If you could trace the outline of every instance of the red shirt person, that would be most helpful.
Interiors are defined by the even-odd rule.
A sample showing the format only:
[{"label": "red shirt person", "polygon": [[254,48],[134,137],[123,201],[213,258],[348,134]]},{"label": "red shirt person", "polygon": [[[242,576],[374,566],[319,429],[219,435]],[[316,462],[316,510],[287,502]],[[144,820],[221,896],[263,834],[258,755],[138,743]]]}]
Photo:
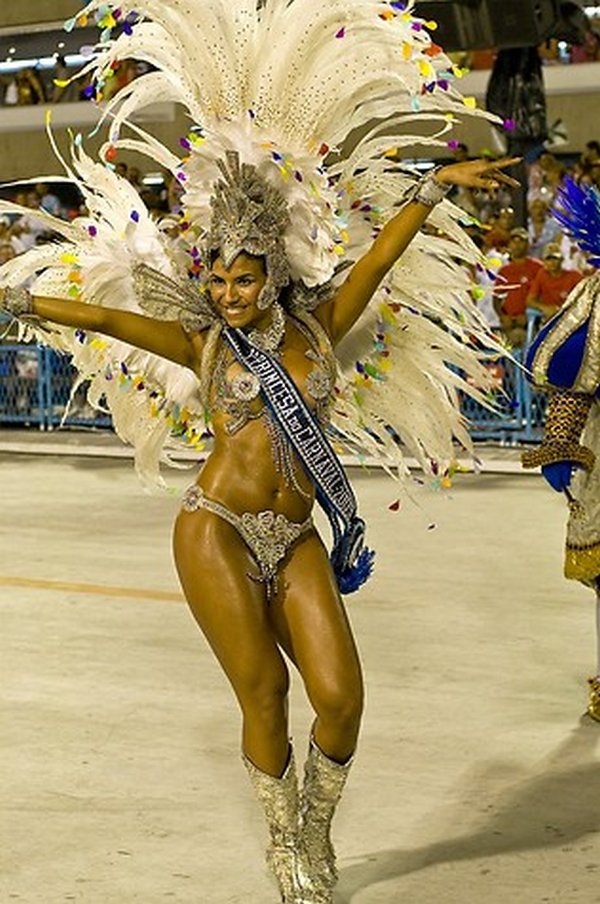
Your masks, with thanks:
[{"label": "red shirt person", "polygon": [[544,322],[555,314],[562,305],[571,291],[583,277],[579,271],[562,269],[563,257],[560,245],[556,243],[550,243],[545,246],[543,254],[543,267],[538,273],[533,281],[527,301],[527,305],[541,311]]},{"label": "red shirt person", "polygon": [[526,229],[518,227],[511,230],[508,248],[510,259],[498,272],[494,289],[494,305],[499,316],[502,328],[507,337],[514,346],[522,345],[526,336],[526,315],[527,301],[531,291],[531,287],[537,275],[543,269],[541,261],[528,256],[529,246],[529,236]]}]

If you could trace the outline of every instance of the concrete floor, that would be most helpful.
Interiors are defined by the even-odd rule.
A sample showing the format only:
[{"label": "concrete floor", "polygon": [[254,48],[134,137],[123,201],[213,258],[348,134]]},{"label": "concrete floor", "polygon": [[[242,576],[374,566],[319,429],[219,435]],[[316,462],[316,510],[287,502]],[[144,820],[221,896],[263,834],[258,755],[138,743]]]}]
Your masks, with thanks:
[{"label": "concrete floor", "polygon": [[[368,684],[368,703],[360,752],[334,827],[342,873],[336,904],[587,904],[600,901],[600,725],[581,719],[594,649],[591,593],[560,578],[565,504],[535,477],[488,474],[462,477],[450,495],[419,495],[418,505],[389,512],[396,488],[380,474],[352,474],[379,558],[376,577],[348,606],[362,652]],[[239,719],[228,688],[180,597],[171,561],[170,526],[178,504],[174,496],[145,497],[127,461],[0,454],[1,517],[0,583],[2,722],[0,765],[2,784],[0,903],[167,904],[276,904],[277,895],[262,865],[263,825],[238,756]],[[296,680],[293,731],[301,754],[311,718]],[[176,473],[173,482],[182,488],[190,477]]]}]

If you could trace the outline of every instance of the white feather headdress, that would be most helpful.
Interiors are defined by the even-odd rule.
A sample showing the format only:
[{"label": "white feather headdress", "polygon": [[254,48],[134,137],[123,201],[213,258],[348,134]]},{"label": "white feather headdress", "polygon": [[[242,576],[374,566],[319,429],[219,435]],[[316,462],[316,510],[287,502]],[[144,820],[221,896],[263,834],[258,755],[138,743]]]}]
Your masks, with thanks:
[{"label": "white feather headdress", "polygon": [[[367,250],[375,234],[393,214],[414,177],[409,168],[390,163],[385,154],[391,147],[444,146],[455,119],[471,107],[455,87],[455,66],[432,41],[424,22],[414,16],[412,0],[224,0],[93,0],[66,26],[87,25],[94,17],[103,31],[97,55],[81,73],[93,81],[96,102],[102,103],[104,87],[119,61],[132,59],[148,63],[150,70],[119,91],[101,110],[101,124],[109,133],[100,158],[109,161],[122,150],[139,152],[170,170],[181,185],[184,214],[177,240],[151,220],[140,199],[109,168],[94,162],[76,145],[67,173],[81,188],[91,215],[68,226],[52,224],[66,241],[59,256],[40,248],[0,271],[4,283],[45,271],[37,285],[72,294],[70,275],[77,267],[77,286],[83,300],[140,310],[135,290],[135,268],[150,263],[175,285],[185,282],[199,245],[207,238],[216,183],[228,152],[234,151],[285,199],[290,218],[283,240],[291,278],[309,289],[342,279],[340,267],[357,261]],[[445,201],[430,218],[445,238],[416,240],[374,297],[369,313],[345,342],[333,418],[336,440],[351,450],[376,455],[389,466],[403,463],[396,434],[429,471],[451,461],[453,436],[468,446],[468,431],[460,413],[459,390],[481,398],[494,385],[478,351],[494,344],[472,303],[466,267],[478,261],[477,251],[459,226],[460,212]],[[182,378],[179,368],[109,340],[90,340],[83,346],[62,328],[55,343],[74,352],[76,365],[92,380],[94,399],[117,372],[133,378],[131,394],[105,391],[119,432],[144,451],[138,462],[145,473],[173,428],[195,441],[203,429],[194,377]],[[190,120],[189,134],[181,138],[181,156],[129,121],[131,117],[160,100],[182,105]]]}]

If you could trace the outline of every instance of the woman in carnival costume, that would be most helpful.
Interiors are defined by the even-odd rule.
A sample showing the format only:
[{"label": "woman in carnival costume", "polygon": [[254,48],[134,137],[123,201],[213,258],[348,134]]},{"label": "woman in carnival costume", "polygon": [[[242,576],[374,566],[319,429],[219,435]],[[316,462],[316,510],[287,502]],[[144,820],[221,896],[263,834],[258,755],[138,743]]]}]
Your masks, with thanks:
[{"label": "woman in carnival costume", "polygon": [[[553,489],[565,493],[570,511],[568,523],[564,572],[567,578],[580,581],[595,591],[597,656],[595,673],[589,680],[588,716],[600,723],[600,403],[600,273],[595,273],[580,282],[573,290],[559,312],[540,330],[528,352],[527,363],[536,383],[549,393],[543,442],[538,448],[524,454],[521,459],[526,468],[541,466],[543,475]],[[600,265],[600,194],[597,189],[568,180],[559,194],[554,215],[589,256],[589,263],[594,266]]]},{"label": "woman in carnival costume", "polygon": [[[243,714],[243,759],[268,821],[270,863],[285,904],[328,904],[337,877],[329,827],[352,762],[363,708],[362,670],[340,595],[358,589],[373,568],[353,493],[325,432],[329,430],[338,448],[377,457],[389,470],[406,473],[398,437],[430,474],[450,465],[454,437],[467,447],[470,440],[458,406],[458,389],[482,399],[493,383],[479,350],[490,346],[490,336],[472,301],[466,266],[477,262],[477,251],[458,226],[462,213],[442,198],[451,184],[487,188],[515,182],[501,171],[511,160],[447,165],[417,182],[412,172],[387,160],[389,145],[442,145],[456,115],[470,107],[452,85],[452,66],[405,3],[376,0],[266,0],[188,0],[123,0],[116,6],[92,0],[76,20],[85,25],[94,14],[104,30],[98,55],[81,74],[92,75],[97,100],[116,60],[146,59],[152,70],[121,90],[102,112],[110,131],[99,162],[91,161],[76,138],[65,177],[81,189],[89,214],[68,224],[40,215],[64,241],[34,249],[1,269],[2,307],[20,320],[24,331],[72,355],[92,403],[107,403],[118,435],[135,446],[137,470],[145,481],[159,480],[159,462],[180,439],[196,446],[209,423],[215,445],[199,476],[184,496],[174,535],[175,561],[189,606],[233,687]],[[182,185],[183,216],[174,238],[173,221],[154,223],[137,194],[109,163],[121,149],[142,153],[171,171]],[[288,671],[284,654],[301,674],[315,717],[302,788],[298,787],[287,721]],[[182,159],[129,121],[132,114],[157,101],[182,103],[193,123]],[[330,555],[315,530],[311,515],[315,497],[329,518],[334,538]],[[418,232],[429,215],[439,235],[425,237]],[[428,124],[429,137],[410,131],[419,121]]]}]

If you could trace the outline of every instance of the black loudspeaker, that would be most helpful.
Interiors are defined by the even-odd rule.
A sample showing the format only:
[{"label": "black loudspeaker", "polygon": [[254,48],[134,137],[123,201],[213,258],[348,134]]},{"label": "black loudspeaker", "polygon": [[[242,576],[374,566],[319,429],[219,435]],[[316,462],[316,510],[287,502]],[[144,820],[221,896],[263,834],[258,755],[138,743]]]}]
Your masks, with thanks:
[{"label": "black loudspeaker", "polygon": [[431,2],[418,0],[415,11],[417,16],[438,22],[438,28],[433,37],[446,51],[536,46],[552,35],[559,19],[560,0],[439,0]]}]

